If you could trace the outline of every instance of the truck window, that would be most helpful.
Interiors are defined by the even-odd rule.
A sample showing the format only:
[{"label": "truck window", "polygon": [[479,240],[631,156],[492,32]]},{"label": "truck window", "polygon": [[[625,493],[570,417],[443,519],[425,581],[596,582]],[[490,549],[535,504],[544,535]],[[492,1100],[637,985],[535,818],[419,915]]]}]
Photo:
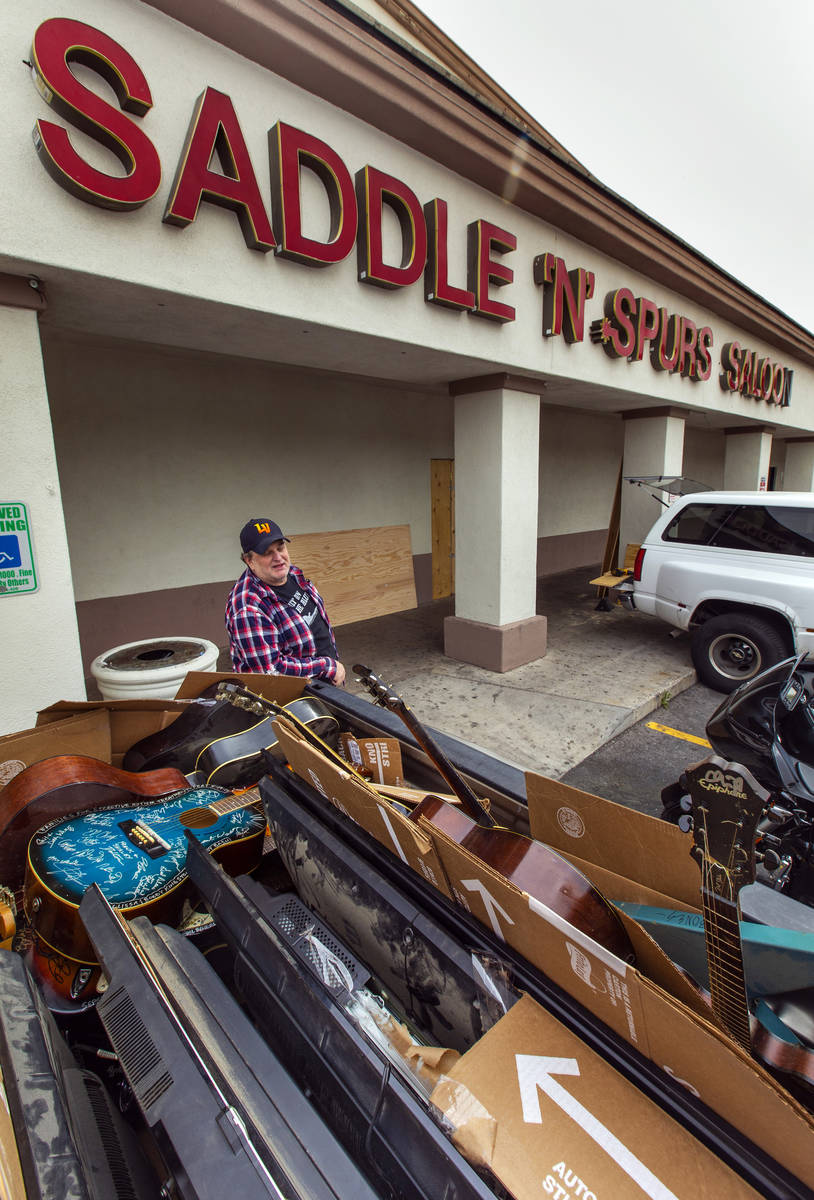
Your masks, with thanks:
[{"label": "truck window", "polygon": [[785,507],[770,505],[745,505],[739,507],[719,529],[710,544],[723,547],[805,557],[814,557],[814,509]]},{"label": "truck window", "polygon": [[697,545],[710,545],[720,529],[733,516],[737,506],[731,505],[692,503],[683,508],[665,530],[662,536],[662,540]]}]

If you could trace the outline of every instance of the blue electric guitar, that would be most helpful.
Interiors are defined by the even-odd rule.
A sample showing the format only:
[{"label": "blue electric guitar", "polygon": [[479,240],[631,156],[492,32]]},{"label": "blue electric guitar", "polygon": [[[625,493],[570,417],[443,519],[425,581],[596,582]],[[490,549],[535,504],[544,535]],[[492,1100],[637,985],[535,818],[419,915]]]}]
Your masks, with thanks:
[{"label": "blue electric guitar", "polygon": [[128,918],[145,915],[155,922],[178,925],[188,888],[185,863],[187,846],[185,831],[191,829],[204,848],[215,855],[229,873],[244,873],[256,867],[261,855],[266,825],[257,789],[236,794],[215,786],[187,789],[148,804],[111,806],[53,820],[39,829],[29,842],[24,893],[24,909],[38,938],[55,953],[95,967],[95,955],[78,914],[79,903],[88,887],[96,883],[110,904]]}]

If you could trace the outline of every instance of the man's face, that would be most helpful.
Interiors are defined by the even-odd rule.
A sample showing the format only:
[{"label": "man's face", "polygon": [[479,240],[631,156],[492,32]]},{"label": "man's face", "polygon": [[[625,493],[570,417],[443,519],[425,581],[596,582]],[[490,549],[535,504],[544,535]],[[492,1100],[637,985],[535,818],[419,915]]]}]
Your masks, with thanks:
[{"label": "man's face", "polygon": [[290,568],[290,561],[287,544],[284,540],[277,540],[264,553],[260,554],[252,552],[247,553],[244,560],[251,571],[260,580],[272,586],[281,586],[286,583]]}]

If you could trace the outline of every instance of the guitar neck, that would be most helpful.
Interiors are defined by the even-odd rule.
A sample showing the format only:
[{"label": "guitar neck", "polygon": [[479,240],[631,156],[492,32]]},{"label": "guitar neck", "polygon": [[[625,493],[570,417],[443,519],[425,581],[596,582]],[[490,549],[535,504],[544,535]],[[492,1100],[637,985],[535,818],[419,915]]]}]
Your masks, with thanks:
[{"label": "guitar neck", "polygon": [[253,787],[246,791],[231,794],[211,803],[206,806],[220,817],[247,807],[261,803],[261,797],[257,788]]},{"label": "guitar neck", "polygon": [[458,798],[470,817],[480,825],[493,828],[497,823],[472,790],[404,702],[399,702],[396,710],[449,787]]},{"label": "guitar neck", "polygon": [[712,1006],[715,1016],[731,1035],[747,1052],[751,1052],[750,1017],[747,997],[739,922],[740,915],[737,897],[721,897],[706,887],[702,887],[702,894],[707,956]]}]

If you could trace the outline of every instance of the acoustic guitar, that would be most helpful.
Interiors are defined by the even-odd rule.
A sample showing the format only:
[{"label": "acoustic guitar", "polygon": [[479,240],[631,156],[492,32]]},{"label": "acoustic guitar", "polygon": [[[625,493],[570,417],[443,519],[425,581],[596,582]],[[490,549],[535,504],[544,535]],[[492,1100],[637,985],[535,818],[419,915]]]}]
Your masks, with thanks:
[{"label": "acoustic guitar", "polygon": [[499,825],[401,698],[364,665],[356,664],[352,669],[376,702],[400,716],[460,803],[455,807],[436,795],[427,795],[411,812],[412,819],[418,822],[424,819],[503,876],[623,960],[634,962],[634,951],[621,920],[611,905],[579,870],[549,846]]},{"label": "acoustic guitar", "polygon": [[265,772],[264,752],[274,753],[279,741],[272,722],[280,715],[292,716],[299,727],[306,727],[323,739],[338,734],[339,722],[323,702],[316,698],[304,697],[279,705],[255,694],[237,684],[223,683],[220,695],[235,710],[250,715],[253,724],[240,732],[213,740],[198,752],[192,771],[187,774],[189,781],[200,786],[244,787],[257,783]]},{"label": "acoustic guitar", "polygon": [[132,803],[139,798],[146,800],[168,795],[189,786],[185,776],[175,769],[137,773],[121,770],[94,758],[82,756],[60,755],[32,764],[17,775],[0,791],[0,882],[16,893],[23,884],[28,843],[36,830],[50,820],[105,804]]},{"label": "acoustic guitar", "polygon": [[187,890],[185,830],[192,829],[205,849],[217,857],[228,871],[242,874],[256,867],[261,855],[266,825],[257,789],[235,794],[217,787],[186,789],[148,804],[112,806],[56,818],[38,830],[28,843],[23,908],[37,936],[51,949],[73,960],[94,965],[93,950],[77,911],[86,888],[97,885],[113,908],[128,918],[146,914],[153,922],[178,924]]},{"label": "acoustic guitar", "polygon": [[185,709],[167,726],[139,740],[126,751],[122,765],[125,770],[142,772],[174,766],[185,774],[194,768],[195,759],[203,748],[215,739],[241,732],[253,723],[252,714],[234,707],[222,693],[220,680],[206,688],[198,698],[189,701]]},{"label": "acoustic guitar", "polygon": [[712,1012],[718,1024],[745,1050],[781,1073],[788,1074],[814,1088],[814,1052],[780,1019],[764,998],[749,1002],[741,938],[739,892],[755,879],[755,847],[758,824],[770,802],[770,795],[746,768],[714,755],[685,771],[689,787],[693,838],[692,855],[701,868],[701,892]]},{"label": "acoustic guitar", "polygon": [[282,705],[264,699],[233,681],[220,681],[210,687],[167,727],[134,744],[125,754],[124,764],[127,769],[141,771],[170,765],[182,771],[188,783],[198,786],[246,787],[257,783],[264,773],[264,751],[274,753],[278,739],[271,722],[282,713],[288,713],[323,737],[330,737],[338,731],[338,722],[324,703],[315,697],[301,697]]}]

